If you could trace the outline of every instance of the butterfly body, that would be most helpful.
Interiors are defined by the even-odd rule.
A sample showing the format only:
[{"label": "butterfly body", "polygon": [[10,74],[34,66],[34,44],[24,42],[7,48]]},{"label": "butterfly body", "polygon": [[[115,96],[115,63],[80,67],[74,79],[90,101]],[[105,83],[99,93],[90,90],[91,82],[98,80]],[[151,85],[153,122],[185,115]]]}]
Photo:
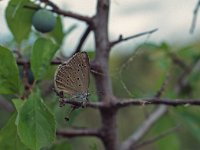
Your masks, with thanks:
[{"label": "butterfly body", "polygon": [[89,80],[89,75],[90,71],[89,60],[88,56],[86,52],[79,52],[74,55],[68,60],[62,64],[58,66],[54,76],[54,86],[57,93],[65,93],[69,95],[71,100],[81,101],[85,106],[86,101],[87,103]]}]

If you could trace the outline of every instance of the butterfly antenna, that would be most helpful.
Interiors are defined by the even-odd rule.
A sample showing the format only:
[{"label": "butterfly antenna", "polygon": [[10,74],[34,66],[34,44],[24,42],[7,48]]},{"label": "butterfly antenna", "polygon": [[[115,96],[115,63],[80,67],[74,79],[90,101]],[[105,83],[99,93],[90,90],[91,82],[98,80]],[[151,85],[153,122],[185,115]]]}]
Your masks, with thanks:
[{"label": "butterfly antenna", "polygon": [[70,116],[73,111],[78,107],[76,106],[72,106],[72,107],[68,114],[65,118],[66,121],[69,121]]}]

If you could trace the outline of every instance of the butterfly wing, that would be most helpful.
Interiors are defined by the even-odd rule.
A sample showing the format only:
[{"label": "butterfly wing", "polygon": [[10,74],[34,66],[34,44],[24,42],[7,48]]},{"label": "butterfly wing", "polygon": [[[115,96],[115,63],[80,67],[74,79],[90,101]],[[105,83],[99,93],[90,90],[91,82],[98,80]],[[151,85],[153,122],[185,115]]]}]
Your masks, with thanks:
[{"label": "butterfly wing", "polygon": [[57,92],[58,90],[58,92],[62,91],[70,95],[75,95],[78,93],[83,92],[87,92],[87,91],[89,84],[89,68],[90,70],[89,63],[89,59],[86,52],[81,52],[77,53],[71,58],[67,61],[60,65],[56,71],[54,78],[54,85]]},{"label": "butterfly wing", "polygon": [[56,90],[56,91],[60,92],[62,91],[70,95],[73,95],[78,92],[75,86],[74,87],[74,82],[75,82],[73,78],[72,79],[73,74],[72,71],[73,69],[65,63],[60,65],[59,65],[56,71],[54,78],[54,86]]},{"label": "butterfly wing", "polygon": [[87,92],[89,85],[90,76],[89,78],[90,73],[90,69],[89,60],[88,56],[86,52],[80,52],[82,53],[78,54],[79,59],[79,63],[78,65],[80,69],[81,75],[80,77],[82,82],[81,85],[82,85],[80,90],[83,92]]}]

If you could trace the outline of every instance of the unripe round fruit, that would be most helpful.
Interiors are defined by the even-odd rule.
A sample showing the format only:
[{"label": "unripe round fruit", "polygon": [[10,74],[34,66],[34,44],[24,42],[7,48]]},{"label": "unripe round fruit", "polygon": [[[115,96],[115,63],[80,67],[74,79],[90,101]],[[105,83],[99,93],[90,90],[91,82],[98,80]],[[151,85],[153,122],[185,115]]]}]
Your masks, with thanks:
[{"label": "unripe round fruit", "polygon": [[40,32],[44,33],[52,31],[56,24],[56,18],[52,12],[45,9],[41,9],[37,11],[36,11],[33,16],[32,20],[32,24],[35,28],[37,30]]}]

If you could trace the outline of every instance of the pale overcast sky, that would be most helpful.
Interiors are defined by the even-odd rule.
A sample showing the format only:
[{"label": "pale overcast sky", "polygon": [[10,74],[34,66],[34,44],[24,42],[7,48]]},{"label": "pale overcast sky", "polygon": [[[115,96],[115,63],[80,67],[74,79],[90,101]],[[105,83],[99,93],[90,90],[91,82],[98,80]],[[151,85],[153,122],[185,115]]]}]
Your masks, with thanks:
[{"label": "pale overcast sky", "polygon": [[[200,37],[200,13],[197,19],[197,22],[195,32],[191,35],[189,31],[191,24],[193,13],[194,8],[198,0],[165,0],[167,1],[155,0],[111,0],[111,8],[109,29],[110,31],[110,39],[116,39],[120,33],[124,36],[128,36],[156,28],[160,29],[156,33],[151,36],[149,40],[157,43],[165,41],[172,44],[176,44],[180,42],[188,43],[194,40],[198,40]],[[96,2],[98,0],[76,0],[72,1],[56,0],[57,5],[63,9],[68,10],[86,15],[91,16],[95,14]],[[80,24],[76,30],[66,40],[63,49],[69,51],[73,49],[77,45],[73,45],[75,40],[76,42],[82,34],[86,27],[85,24],[75,20],[67,18],[64,18],[63,20],[66,30],[71,24],[76,23]],[[4,0],[0,2],[0,17],[1,21],[0,26],[0,41],[6,39],[3,37],[9,37],[10,34],[6,24],[4,16],[4,11],[8,0]],[[129,41],[120,45],[115,49],[122,48],[127,45],[131,47],[145,40],[144,37]],[[93,48],[93,35],[91,34],[85,45],[85,48]]]}]

